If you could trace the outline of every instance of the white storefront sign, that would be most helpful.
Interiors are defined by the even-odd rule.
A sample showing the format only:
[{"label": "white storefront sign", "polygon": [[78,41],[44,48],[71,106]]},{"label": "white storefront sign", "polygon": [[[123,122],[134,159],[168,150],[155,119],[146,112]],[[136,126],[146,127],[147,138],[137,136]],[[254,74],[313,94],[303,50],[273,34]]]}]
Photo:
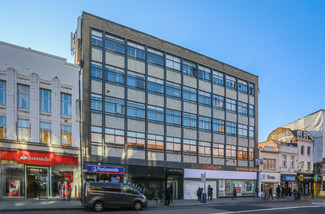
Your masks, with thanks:
[{"label": "white storefront sign", "polygon": [[280,182],[280,173],[260,173],[260,180],[264,182]]},{"label": "white storefront sign", "polygon": [[193,178],[200,179],[202,174],[206,173],[206,178],[211,179],[232,179],[251,180],[257,180],[257,172],[234,171],[212,170],[208,170],[192,169],[184,169],[184,178]]}]

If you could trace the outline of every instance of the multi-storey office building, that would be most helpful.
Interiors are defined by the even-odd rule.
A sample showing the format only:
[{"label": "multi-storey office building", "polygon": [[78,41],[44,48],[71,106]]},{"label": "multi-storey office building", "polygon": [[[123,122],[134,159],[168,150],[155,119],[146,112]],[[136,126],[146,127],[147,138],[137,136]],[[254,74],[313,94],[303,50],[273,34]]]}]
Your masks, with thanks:
[{"label": "multi-storey office building", "polygon": [[39,193],[40,198],[58,197],[58,182],[72,182],[72,197],[76,196],[79,183],[78,157],[80,145],[79,126],[76,120],[76,101],[78,97],[78,66],[67,63],[66,59],[22,47],[0,42],[0,160],[0,196],[4,198],[11,197],[28,199],[33,197],[34,181],[38,180],[40,184]]},{"label": "multi-storey office building", "polygon": [[113,181],[122,181],[135,184],[146,190],[146,194],[150,197],[161,192],[166,184],[172,184],[174,189],[174,198],[196,198],[196,187],[204,185],[200,180],[202,173],[206,172],[207,182],[215,189],[214,196],[229,196],[235,186],[239,195],[252,195],[256,185],[256,168],[254,161],[257,149],[258,105],[258,77],[239,69],[174,44],[96,16],[84,12],[78,20],[78,26],[75,34],[76,54],[76,64],[81,59],[86,60],[83,72],[83,113],[85,122],[83,127],[85,152],[85,167],[88,171],[84,177],[88,180]]}]

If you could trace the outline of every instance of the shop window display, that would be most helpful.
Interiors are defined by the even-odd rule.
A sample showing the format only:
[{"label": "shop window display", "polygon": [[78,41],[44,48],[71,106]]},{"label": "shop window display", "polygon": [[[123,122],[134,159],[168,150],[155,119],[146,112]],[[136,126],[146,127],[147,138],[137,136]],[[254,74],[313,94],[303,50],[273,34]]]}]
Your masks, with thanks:
[{"label": "shop window display", "polygon": [[233,188],[236,188],[237,194],[237,196],[253,196],[256,185],[256,181],[248,180],[232,180],[228,179],[230,180],[219,180],[219,188],[218,197],[231,197],[232,195]]},{"label": "shop window display", "polygon": [[52,181],[51,187],[52,193],[52,197],[59,197],[59,184],[62,180],[65,184],[65,186],[67,186],[67,182],[70,182],[72,188],[71,197],[75,197],[76,195],[76,191],[78,188],[78,170],[77,166],[69,165],[64,165],[57,164],[52,167],[51,183]]},{"label": "shop window display", "polygon": [[19,164],[15,161],[2,160],[1,163],[2,189],[4,198],[5,197],[24,197],[25,195],[25,190],[24,179],[25,173],[24,166],[23,164]]}]

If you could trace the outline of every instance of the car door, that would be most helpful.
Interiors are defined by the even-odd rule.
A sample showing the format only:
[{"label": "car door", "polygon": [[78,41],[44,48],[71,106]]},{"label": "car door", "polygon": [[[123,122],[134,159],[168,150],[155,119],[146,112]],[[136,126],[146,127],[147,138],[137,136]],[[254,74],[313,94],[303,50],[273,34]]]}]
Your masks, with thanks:
[{"label": "car door", "polygon": [[107,207],[120,207],[122,206],[121,199],[121,184],[119,183],[107,183],[105,186],[105,204],[107,204]]},{"label": "car door", "polygon": [[138,192],[134,190],[134,188],[128,185],[124,184],[122,185],[121,194],[121,203],[122,203],[124,207],[132,207],[135,198],[139,197],[139,196]]}]

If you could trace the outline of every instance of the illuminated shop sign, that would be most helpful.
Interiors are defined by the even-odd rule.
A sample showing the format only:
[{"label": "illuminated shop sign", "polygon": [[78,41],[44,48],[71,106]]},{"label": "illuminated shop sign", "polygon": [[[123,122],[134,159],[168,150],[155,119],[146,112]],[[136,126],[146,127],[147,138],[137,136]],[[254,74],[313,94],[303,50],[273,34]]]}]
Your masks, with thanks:
[{"label": "illuminated shop sign", "polygon": [[96,166],[87,165],[86,168],[88,172],[106,173],[119,174],[124,174],[124,168],[112,167]]},{"label": "illuminated shop sign", "polygon": [[281,180],[284,181],[296,181],[296,176],[281,176]]}]

